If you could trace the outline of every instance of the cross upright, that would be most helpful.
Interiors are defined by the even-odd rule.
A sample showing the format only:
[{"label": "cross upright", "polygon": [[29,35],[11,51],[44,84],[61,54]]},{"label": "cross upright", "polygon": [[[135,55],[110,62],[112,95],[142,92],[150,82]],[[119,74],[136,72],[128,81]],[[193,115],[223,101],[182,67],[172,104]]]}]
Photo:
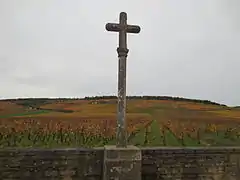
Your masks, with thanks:
[{"label": "cross upright", "polygon": [[128,25],[127,22],[127,15],[124,11],[120,13],[119,23],[107,23],[106,26],[106,30],[108,31],[119,32],[119,46],[117,49],[118,56],[119,60],[118,73],[118,104],[117,121],[117,125],[116,140],[117,138],[116,146],[119,147],[127,147],[127,139],[126,118],[126,63],[127,55],[129,51],[127,48],[127,33],[139,33],[140,31],[140,27],[136,25]]}]

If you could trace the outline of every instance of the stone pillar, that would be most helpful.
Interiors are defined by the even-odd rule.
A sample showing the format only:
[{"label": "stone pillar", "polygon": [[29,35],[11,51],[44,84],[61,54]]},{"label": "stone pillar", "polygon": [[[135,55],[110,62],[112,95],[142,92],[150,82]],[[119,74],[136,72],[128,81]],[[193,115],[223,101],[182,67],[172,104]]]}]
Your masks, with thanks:
[{"label": "stone pillar", "polygon": [[106,145],[104,149],[103,176],[103,180],[141,180],[141,162],[142,158],[141,154],[141,150],[135,146],[130,145],[126,147],[107,146]]}]

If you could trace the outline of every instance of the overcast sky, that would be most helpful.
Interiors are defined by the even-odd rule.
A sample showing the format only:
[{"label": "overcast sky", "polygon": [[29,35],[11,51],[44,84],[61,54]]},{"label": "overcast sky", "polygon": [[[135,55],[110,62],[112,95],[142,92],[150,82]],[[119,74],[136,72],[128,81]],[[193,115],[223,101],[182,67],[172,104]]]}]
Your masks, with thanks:
[{"label": "overcast sky", "polygon": [[121,0],[64,0],[0,0],[0,98],[33,97],[79,97],[101,95],[116,95],[117,89],[117,78],[118,62],[116,49],[118,44],[118,34],[105,31],[105,24],[109,22],[118,22],[120,12],[125,11],[128,15],[128,23],[141,25],[141,34],[128,34],[128,45],[129,51],[127,73],[127,95],[165,95],[201,99],[206,99],[229,105],[240,105],[240,6],[240,0]]}]

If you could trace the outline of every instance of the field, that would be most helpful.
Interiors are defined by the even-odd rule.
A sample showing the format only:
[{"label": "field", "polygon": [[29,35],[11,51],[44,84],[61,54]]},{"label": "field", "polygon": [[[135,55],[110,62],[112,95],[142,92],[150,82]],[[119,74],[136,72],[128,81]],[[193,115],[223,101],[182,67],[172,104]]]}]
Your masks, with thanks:
[{"label": "field", "polygon": [[[34,106],[25,103],[12,101],[0,101],[0,147],[41,147],[45,148],[60,147],[94,147],[103,146],[107,144],[115,144],[117,111],[117,101],[113,99],[106,99],[102,100],[74,100],[50,101],[46,103],[34,103]],[[240,110],[237,108],[230,108],[226,106],[199,103],[186,101],[164,100],[133,100],[127,100],[127,125],[128,143],[140,146],[236,146],[240,145],[239,131],[240,127]]]}]

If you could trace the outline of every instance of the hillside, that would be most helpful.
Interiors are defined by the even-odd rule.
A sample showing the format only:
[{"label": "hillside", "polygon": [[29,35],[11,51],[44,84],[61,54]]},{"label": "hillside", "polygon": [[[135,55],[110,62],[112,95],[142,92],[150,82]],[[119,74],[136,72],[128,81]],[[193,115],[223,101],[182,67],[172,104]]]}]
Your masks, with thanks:
[{"label": "hillside", "polygon": [[[218,122],[216,123],[225,122],[238,122],[240,117],[240,112],[239,108],[231,108],[221,104],[205,100],[194,100],[175,97],[157,96],[133,96],[127,98],[127,113],[143,114],[148,114],[152,116],[152,118],[163,121],[169,120],[174,121],[183,121],[206,122]],[[45,98],[31,99],[12,99],[0,101],[0,117],[3,115],[13,116],[17,113],[22,113],[25,115],[28,111],[31,115],[34,110],[37,116],[42,116],[44,115],[56,117],[68,113],[68,116],[91,116],[97,114],[117,114],[117,99],[113,96],[105,96],[103,97],[88,97],[81,99],[70,99],[66,98],[52,99]],[[37,110],[40,113],[36,113]]]},{"label": "hillside", "polygon": [[[140,119],[148,117],[147,119],[154,119],[163,123],[170,121],[173,123],[192,124],[196,124],[195,126],[205,125],[211,123],[228,125],[234,125],[240,123],[240,110],[237,108],[231,108],[224,105],[209,101],[203,100],[194,100],[181,98],[169,97],[144,96],[140,97],[127,97],[127,115],[133,117],[133,116]],[[0,101],[2,106],[0,118],[10,117],[20,119],[26,119],[29,115],[31,118],[54,119],[78,118],[79,120],[84,119],[100,119],[98,120],[109,118],[115,121],[117,112],[117,99],[113,96],[109,96],[107,97],[88,97],[81,99],[66,99],[68,98],[50,99],[45,98],[37,99],[16,99]]]},{"label": "hillside", "polygon": [[[72,138],[80,136],[87,137],[103,137],[102,142],[107,142],[115,137],[116,131],[117,107],[117,98],[112,96],[110,97],[98,97],[78,99],[20,99],[0,101],[1,108],[0,121],[0,132],[9,134],[14,137],[26,137],[29,143],[36,142],[29,139],[29,135],[23,135],[26,133],[33,135],[33,130],[38,137],[39,134],[60,133],[71,134],[75,134]],[[174,134],[177,138],[188,134],[195,138],[199,136],[199,132],[213,131],[223,132],[230,132],[229,129],[237,129],[237,134],[240,127],[240,108],[231,108],[224,105],[209,101],[184,99],[183,98],[161,97],[155,97],[145,96],[143,97],[128,97],[127,104],[127,130],[131,137],[142,129],[147,127],[154,121],[155,125],[151,125],[155,132],[161,129],[166,129],[170,132]],[[144,131],[140,137],[147,137]],[[1,143],[1,133],[0,134],[0,145]],[[210,138],[204,135],[203,138]],[[155,126],[159,123],[159,127]],[[61,134],[60,139],[63,138]],[[5,135],[2,136],[3,140]]]},{"label": "hillside", "polygon": [[0,116],[3,116],[11,114],[25,113],[30,111],[30,108],[25,107],[17,104],[10,101],[0,101]]}]

